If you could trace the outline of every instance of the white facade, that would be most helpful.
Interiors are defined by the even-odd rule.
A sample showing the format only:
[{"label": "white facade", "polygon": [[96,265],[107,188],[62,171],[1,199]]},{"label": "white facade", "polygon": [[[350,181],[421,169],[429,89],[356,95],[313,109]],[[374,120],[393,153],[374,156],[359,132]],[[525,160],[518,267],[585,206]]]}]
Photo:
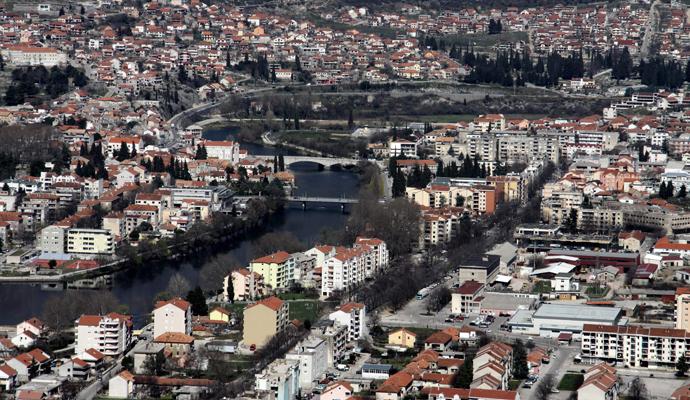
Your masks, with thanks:
[{"label": "white facade", "polygon": [[309,389],[325,374],[328,367],[328,349],[325,341],[314,336],[310,336],[299,344],[288,353],[286,355],[286,359],[298,361],[300,370],[300,387],[303,389]]},{"label": "white facade", "polygon": [[358,303],[348,303],[341,306],[340,309],[330,314],[328,318],[344,326],[348,327],[348,341],[354,341],[358,340],[366,335],[366,314],[365,305]]},{"label": "white facade", "polygon": [[68,253],[87,254],[95,254],[112,255],[115,250],[114,240],[112,232],[107,229],[80,229],[75,228],[67,230],[67,235],[66,248]]},{"label": "white facade", "polygon": [[156,338],[165,333],[171,332],[182,333],[190,336],[192,329],[192,321],[191,304],[178,298],[165,302],[160,302],[156,304],[156,308],[153,312],[154,332],[153,336]]},{"label": "white facade", "polygon": [[269,364],[261,373],[255,375],[255,391],[260,392],[269,393],[271,398],[275,400],[292,400],[296,398],[300,387],[300,365],[298,360],[278,359]]},{"label": "white facade", "polygon": [[65,253],[65,229],[55,225],[51,225],[41,229],[39,240],[38,250],[45,254],[55,254],[57,255]]},{"label": "white facade", "polygon": [[56,49],[16,45],[17,46],[8,46],[0,51],[2,54],[6,62],[17,65],[25,65],[36,66],[41,65],[46,67],[50,67],[67,63],[67,58],[66,54]]},{"label": "white facade", "polygon": [[121,315],[112,313],[104,316],[88,315],[84,315],[76,321],[75,350],[75,354],[80,354],[89,349],[95,349],[108,356],[117,356],[121,354],[128,348],[131,343],[132,337],[132,325],[130,319]]},{"label": "white facade", "polygon": [[238,142],[224,141],[206,141],[204,144],[207,154],[208,158],[216,158],[229,161],[233,163],[238,163],[240,160],[240,150]]},{"label": "white facade", "polygon": [[392,157],[404,156],[410,158],[417,158],[417,144],[414,142],[406,140],[397,140],[389,142],[389,155]]}]

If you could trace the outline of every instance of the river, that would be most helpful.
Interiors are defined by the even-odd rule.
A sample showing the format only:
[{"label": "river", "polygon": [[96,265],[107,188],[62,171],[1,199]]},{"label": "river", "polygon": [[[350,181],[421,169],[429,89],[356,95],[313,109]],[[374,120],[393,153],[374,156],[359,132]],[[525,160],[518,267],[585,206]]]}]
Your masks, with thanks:
[{"label": "river", "polygon": [[[112,292],[122,304],[126,304],[137,322],[143,321],[152,308],[154,296],[165,289],[171,276],[178,272],[189,280],[192,285],[197,285],[201,262],[187,261],[164,263],[157,269],[149,268],[142,271],[136,270],[129,270],[116,273],[113,280]],[[298,204],[286,208],[285,212],[274,217],[267,230],[290,232],[303,242],[309,245],[316,243],[322,230],[327,229],[338,229],[342,227],[347,217],[336,204],[322,207],[312,206],[303,211]],[[0,325],[15,324],[24,319],[34,316],[41,317],[43,305],[54,296],[55,292],[41,290],[40,286],[35,286],[24,284],[0,284]],[[356,174],[345,171],[320,170],[308,166],[296,167],[291,170],[295,175],[297,189],[294,193],[328,197],[355,196],[358,189],[358,178]],[[230,255],[242,265],[246,265],[252,256],[251,251],[251,242],[257,238],[248,238],[220,253]],[[255,144],[246,144],[241,147],[247,149],[249,154],[270,155],[276,153],[277,149]],[[208,130],[204,135],[211,140],[223,140],[234,131],[230,128]],[[283,151],[286,156],[294,153]]]}]

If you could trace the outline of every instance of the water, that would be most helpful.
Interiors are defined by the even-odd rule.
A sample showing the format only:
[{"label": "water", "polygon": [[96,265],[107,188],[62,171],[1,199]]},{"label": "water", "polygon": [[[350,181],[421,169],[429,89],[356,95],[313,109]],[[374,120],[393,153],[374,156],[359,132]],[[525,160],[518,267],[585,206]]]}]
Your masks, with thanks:
[{"label": "water", "polygon": [[[171,276],[178,272],[190,281],[191,285],[196,285],[203,260],[197,260],[185,262],[172,262],[162,265],[158,268],[148,268],[141,270],[132,269],[120,272],[114,276],[112,292],[122,303],[128,305],[136,321],[141,322],[151,310],[155,295],[165,289]],[[316,243],[323,229],[340,229],[348,216],[340,211],[339,205],[311,206],[304,212],[299,205],[288,206],[283,214],[274,216],[267,231],[283,231],[292,233],[300,240],[309,245]],[[0,325],[15,324],[24,319],[42,314],[43,306],[56,292],[43,291],[37,286],[14,284],[0,284]],[[356,196],[358,180],[357,174],[344,171],[322,171],[308,166],[291,170],[295,175],[297,188],[294,193],[329,197]],[[246,238],[233,247],[220,253],[230,255],[243,266],[253,257],[251,242],[257,238]],[[241,147],[248,149],[249,154],[271,155],[275,153],[275,149],[259,145],[248,144]],[[204,135],[210,139],[222,140],[232,131],[227,129],[214,129]],[[281,150],[286,156],[294,153]]]}]

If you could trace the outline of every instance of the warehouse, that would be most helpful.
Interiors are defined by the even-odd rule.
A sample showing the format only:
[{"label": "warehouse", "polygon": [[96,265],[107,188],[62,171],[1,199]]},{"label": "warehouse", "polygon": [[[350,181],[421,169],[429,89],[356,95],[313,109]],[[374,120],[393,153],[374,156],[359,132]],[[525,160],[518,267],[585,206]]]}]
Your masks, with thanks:
[{"label": "warehouse", "polygon": [[562,332],[572,333],[577,339],[580,335],[584,324],[613,325],[627,325],[627,319],[623,318],[623,313],[621,307],[606,307],[577,304],[559,304],[545,303],[536,310],[518,310],[507,323],[513,332],[550,337],[556,337]]}]

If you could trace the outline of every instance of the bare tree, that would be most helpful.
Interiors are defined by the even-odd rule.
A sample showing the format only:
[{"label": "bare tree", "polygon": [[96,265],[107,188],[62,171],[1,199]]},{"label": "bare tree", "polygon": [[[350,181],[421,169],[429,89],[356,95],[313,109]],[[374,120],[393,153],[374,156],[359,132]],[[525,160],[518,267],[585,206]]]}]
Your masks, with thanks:
[{"label": "bare tree", "polygon": [[252,243],[252,256],[256,258],[271,254],[280,251],[285,251],[289,253],[292,253],[305,250],[305,245],[293,234],[289,232],[272,232],[264,235],[256,241]]},{"label": "bare tree", "polygon": [[230,274],[234,270],[239,268],[239,263],[232,255],[224,254],[213,258],[202,267],[200,274],[200,287],[206,292],[211,292],[218,293],[223,286],[224,278]]},{"label": "bare tree", "polygon": [[542,378],[540,382],[535,389],[534,398],[538,400],[547,400],[552,392],[554,388],[556,383],[555,378],[552,374],[547,374]]},{"label": "bare tree", "polygon": [[647,400],[649,397],[649,393],[647,388],[643,381],[639,377],[635,377],[631,383],[627,391],[627,398],[631,400]]},{"label": "bare tree", "polygon": [[185,297],[191,288],[191,283],[183,276],[178,272],[171,276],[171,277],[166,288],[166,290],[171,296],[176,297]]},{"label": "bare tree", "polygon": [[452,299],[452,294],[450,290],[445,286],[440,286],[431,293],[427,299],[425,306],[428,313],[441,311]]}]

